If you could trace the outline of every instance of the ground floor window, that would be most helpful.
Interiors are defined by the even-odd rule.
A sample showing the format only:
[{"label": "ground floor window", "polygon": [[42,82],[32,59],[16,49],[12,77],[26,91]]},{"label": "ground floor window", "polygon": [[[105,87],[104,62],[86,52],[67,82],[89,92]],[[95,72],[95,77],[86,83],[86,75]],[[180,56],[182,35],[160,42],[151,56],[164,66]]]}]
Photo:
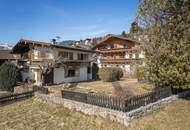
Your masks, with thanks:
[{"label": "ground floor window", "polygon": [[69,69],[68,72],[68,77],[74,77],[75,75],[75,70],[73,69]]},{"label": "ground floor window", "polygon": [[67,72],[67,76],[65,77],[76,77],[80,76],[80,67],[73,66],[69,66]]},{"label": "ground floor window", "polygon": [[88,75],[89,74],[91,73],[91,68],[92,67],[88,66],[87,71]]}]

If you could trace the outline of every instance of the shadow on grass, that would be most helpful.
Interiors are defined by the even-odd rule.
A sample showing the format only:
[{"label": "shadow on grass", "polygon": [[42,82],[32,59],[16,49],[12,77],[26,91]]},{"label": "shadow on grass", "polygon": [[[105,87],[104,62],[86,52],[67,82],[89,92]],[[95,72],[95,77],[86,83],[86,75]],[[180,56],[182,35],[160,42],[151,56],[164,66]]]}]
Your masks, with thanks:
[{"label": "shadow on grass", "polygon": [[14,100],[13,100],[2,102],[0,102],[0,107],[12,104],[20,101],[25,100],[32,98],[33,97],[25,97],[21,98],[18,99]]},{"label": "shadow on grass", "polygon": [[78,85],[78,83],[71,83],[69,87],[70,88],[76,88]]}]

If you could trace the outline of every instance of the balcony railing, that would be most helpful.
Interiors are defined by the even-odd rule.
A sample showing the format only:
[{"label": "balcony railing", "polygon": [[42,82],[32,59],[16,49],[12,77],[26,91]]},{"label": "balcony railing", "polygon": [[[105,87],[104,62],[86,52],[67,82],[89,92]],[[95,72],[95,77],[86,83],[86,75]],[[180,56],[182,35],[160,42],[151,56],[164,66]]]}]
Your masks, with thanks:
[{"label": "balcony railing", "polygon": [[64,59],[61,61],[66,62],[90,62],[90,60],[86,59],[82,60],[76,59]]},{"label": "balcony railing", "polygon": [[100,62],[103,63],[128,63],[135,62],[139,62],[143,61],[143,58],[126,58],[128,59],[124,58],[104,58],[100,59]]},{"label": "balcony railing", "polygon": [[99,52],[104,53],[117,52],[129,52],[134,51],[138,51],[141,49],[138,47],[134,47],[136,48],[125,48],[111,49],[104,49],[98,50]]}]

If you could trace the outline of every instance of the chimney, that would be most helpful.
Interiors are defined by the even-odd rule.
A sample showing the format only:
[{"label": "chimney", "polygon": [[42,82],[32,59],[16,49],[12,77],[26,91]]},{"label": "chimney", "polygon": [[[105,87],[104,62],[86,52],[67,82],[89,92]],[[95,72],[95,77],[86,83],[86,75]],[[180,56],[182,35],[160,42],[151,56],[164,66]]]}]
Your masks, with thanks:
[{"label": "chimney", "polygon": [[56,39],[52,39],[52,42],[55,46],[56,44]]}]

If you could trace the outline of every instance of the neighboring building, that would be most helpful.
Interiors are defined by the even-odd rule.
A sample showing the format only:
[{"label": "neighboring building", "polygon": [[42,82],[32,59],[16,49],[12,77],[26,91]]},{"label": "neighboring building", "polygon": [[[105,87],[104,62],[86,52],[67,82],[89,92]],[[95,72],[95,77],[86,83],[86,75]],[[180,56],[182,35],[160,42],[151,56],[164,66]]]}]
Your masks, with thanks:
[{"label": "neighboring building", "polygon": [[63,40],[65,41],[57,42],[56,43],[57,45],[61,45],[70,47],[70,46],[74,45],[77,41],[73,40]]},{"label": "neighboring building", "polygon": [[101,67],[109,67],[118,66],[122,68],[123,70],[129,74],[132,74],[137,66],[143,65],[144,64],[143,60],[145,56],[141,48],[140,47],[140,43],[128,39],[124,37],[112,35],[111,35],[107,37],[100,42],[98,42],[100,43],[93,48],[100,53],[99,57],[98,58],[98,66]]},{"label": "neighboring building", "polygon": [[76,43],[72,45],[73,47],[82,48],[90,50],[92,50],[92,48],[98,44],[98,42],[105,38],[107,36],[103,37],[98,37],[92,38],[88,38],[84,40],[82,40],[75,42]]},{"label": "neighboring building", "polygon": [[0,65],[7,61],[13,62],[13,63],[17,64],[17,61],[21,58],[19,54],[18,55],[16,54],[11,54],[11,50],[0,50]]},{"label": "neighboring building", "polygon": [[14,54],[20,54],[21,56],[21,60],[19,61],[19,65],[23,67],[23,81],[33,80],[33,81],[37,83],[41,83],[41,74],[40,65],[47,64],[52,62],[61,57],[63,59],[64,63],[60,64],[56,64],[55,66],[50,73],[46,76],[45,81],[48,84],[57,84],[65,82],[75,82],[91,80],[92,78],[92,71],[91,66],[92,68],[91,62],[92,56],[94,52],[89,50],[75,48],[57,45],[43,42],[35,41],[21,39],[14,47],[12,50]]},{"label": "neighboring building", "polygon": [[17,62],[20,58],[20,55],[14,54],[11,53],[11,51],[12,47],[9,45],[5,43],[0,43],[0,65],[7,61],[13,62],[13,63],[17,64]]}]

